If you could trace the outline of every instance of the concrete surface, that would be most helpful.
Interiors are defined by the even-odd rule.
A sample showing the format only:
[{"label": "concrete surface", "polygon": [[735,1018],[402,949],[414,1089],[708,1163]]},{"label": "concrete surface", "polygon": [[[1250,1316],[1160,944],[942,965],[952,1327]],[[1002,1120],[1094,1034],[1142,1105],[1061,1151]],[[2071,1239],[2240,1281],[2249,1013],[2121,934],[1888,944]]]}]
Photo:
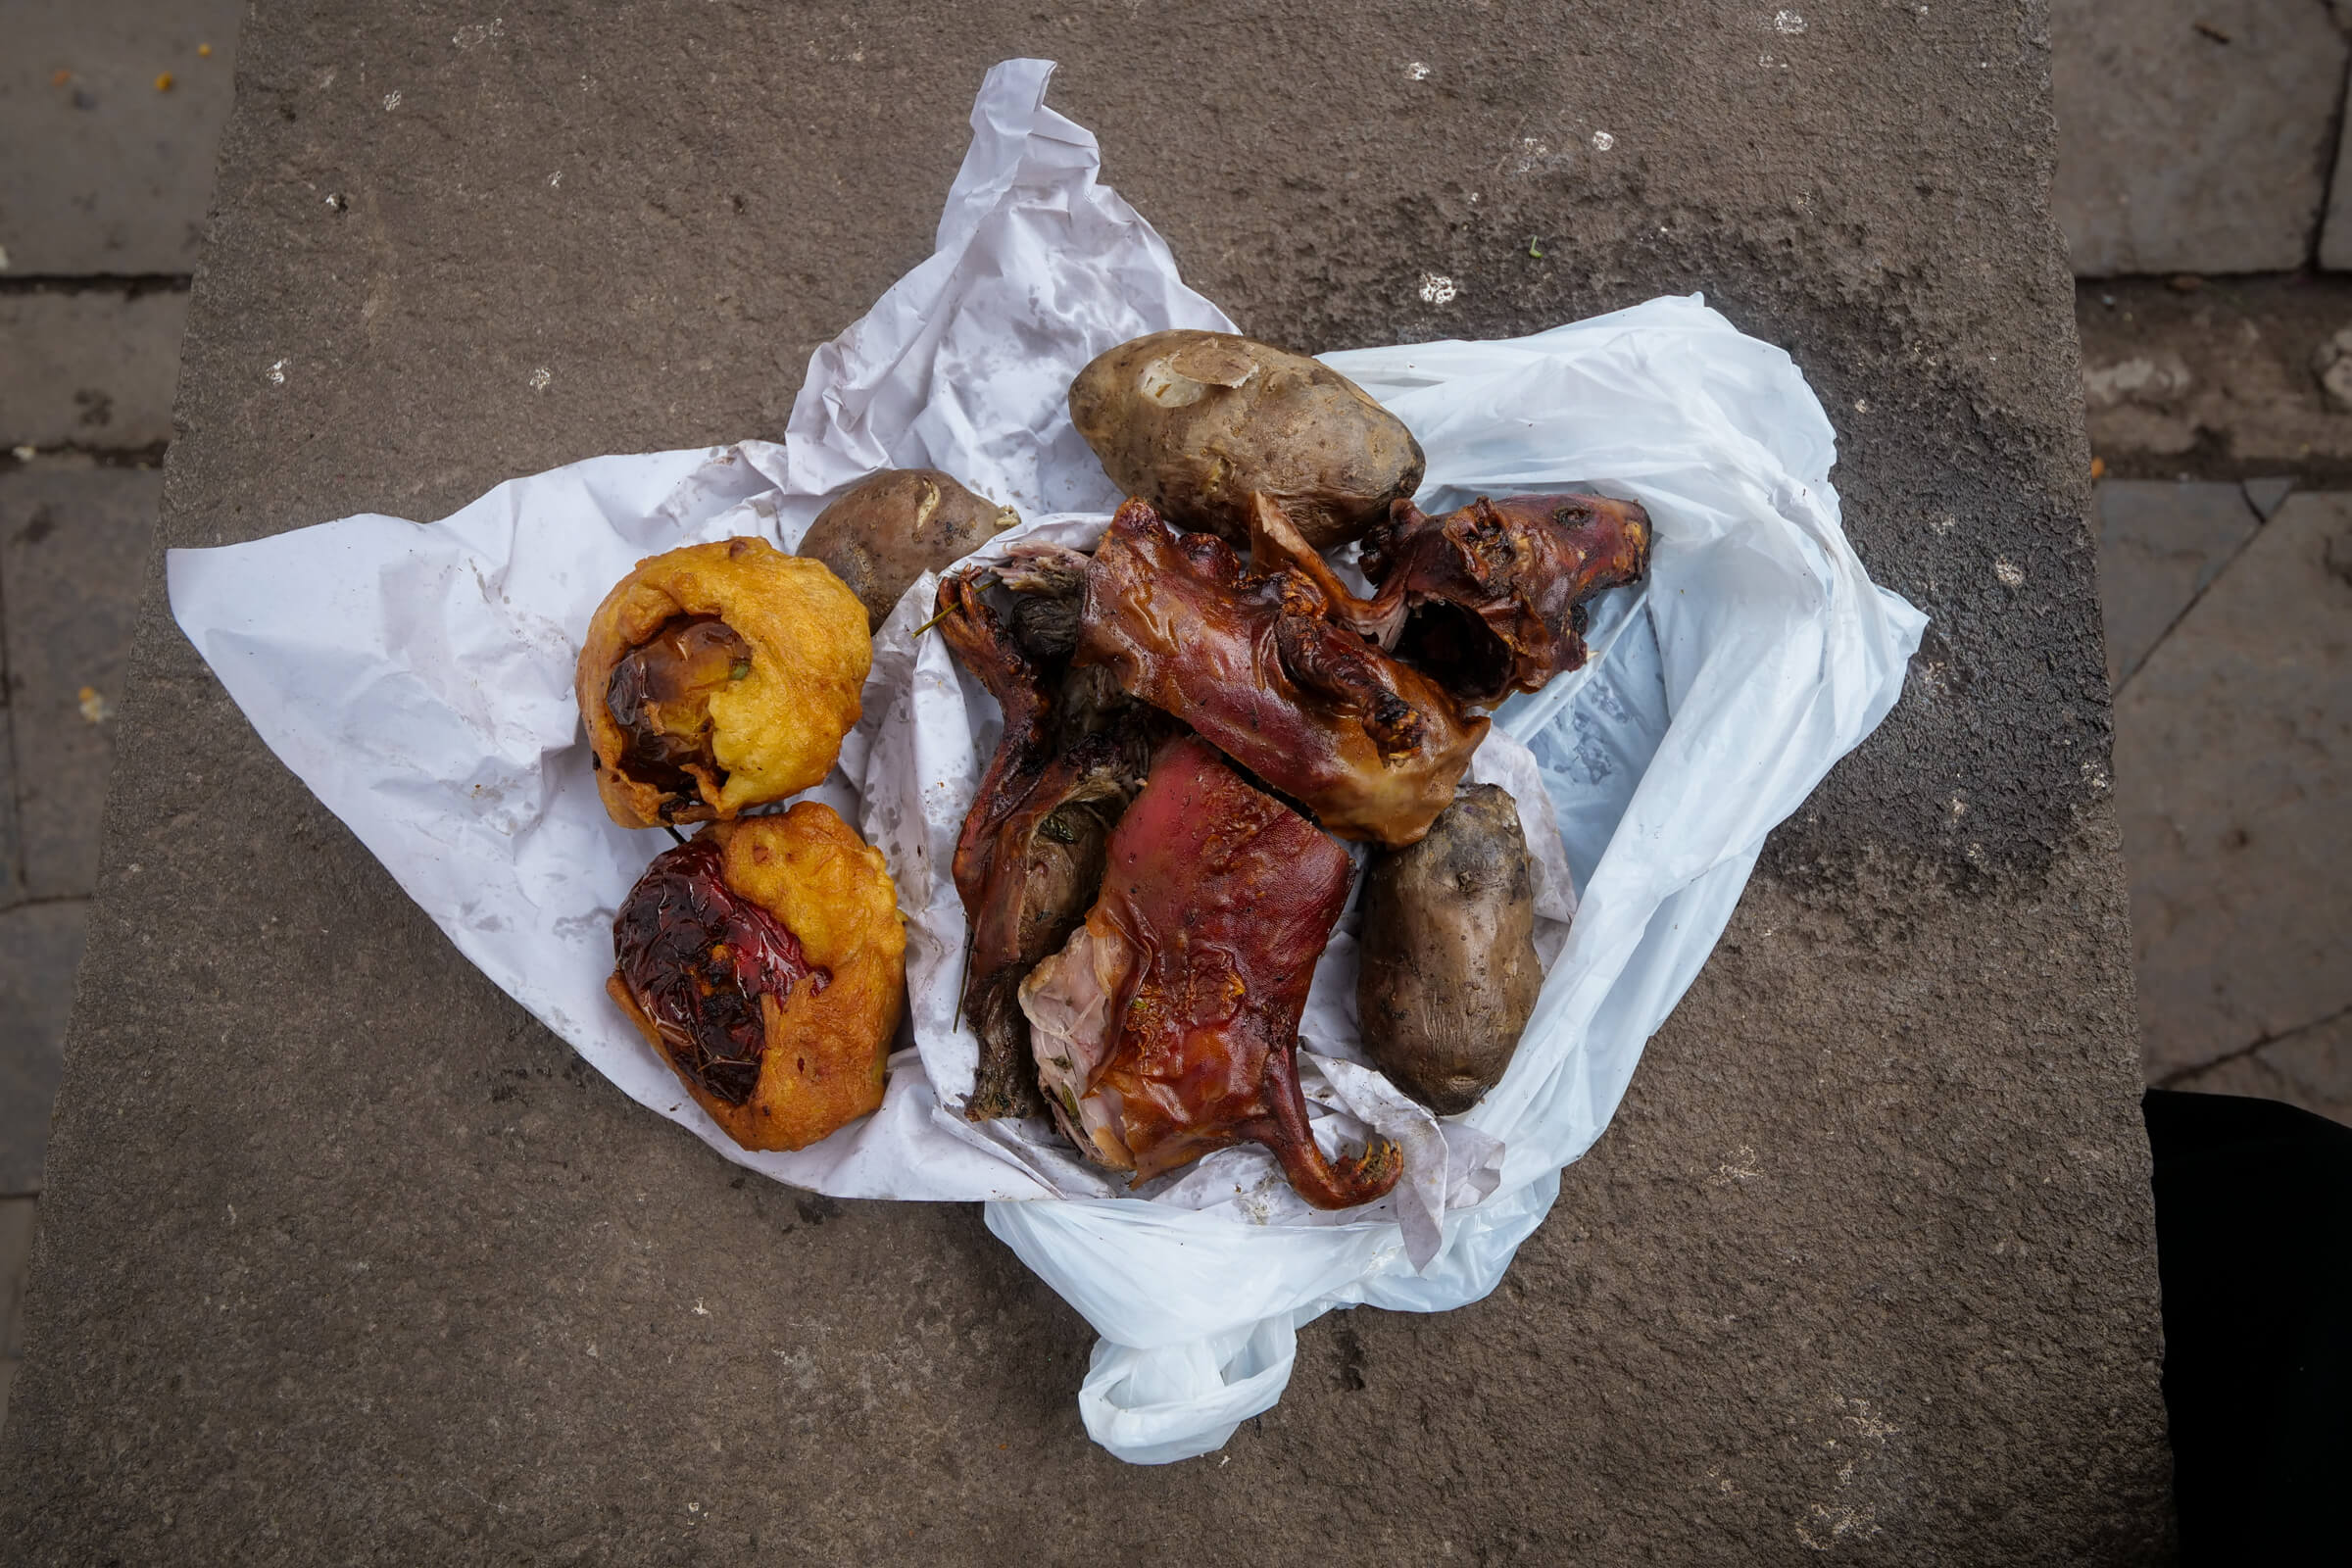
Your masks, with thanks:
[{"label": "concrete surface", "polygon": [[0,1423],[4,1423],[10,1392],[22,1355],[22,1305],[35,1225],[36,1200],[29,1198],[0,1198]]},{"label": "concrete surface", "polygon": [[2209,588],[2118,696],[2115,760],[2138,958],[2142,1038],[2150,1076],[2162,1081],[2309,1028],[2352,1008],[2352,496],[2295,496],[2252,538],[2235,564]]},{"label": "concrete surface", "polygon": [[95,886],[100,819],[89,807],[106,795],[124,665],[162,486],[158,469],[92,466],[77,469],[46,466],[0,475],[0,589],[7,593],[5,636],[24,891],[29,899],[87,897]]},{"label": "concrete surface", "polygon": [[[924,253],[982,68],[1014,52],[1061,58],[1054,101],[1102,134],[1111,178],[1246,327],[1314,348],[1521,329],[1693,287],[1804,363],[1839,426],[1848,525],[1872,570],[1937,617],[1906,704],[1774,840],[1723,949],[1652,1048],[1618,1118],[1494,1298],[1442,1318],[1353,1312],[1308,1328],[1290,1394],[1216,1459],[1135,1472],[1090,1449],[1072,1407],[1089,1335],[962,1207],[834,1203],[756,1181],[628,1104],[469,968],[254,739],[167,620],[153,562],[125,697],[98,906],[52,1141],[23,1368],[0,1447],[0,1530],[26,1561],[878,1560],[1073,1562],[1115,1541],[1182,1540],[1189,1559],[1250,1562],[1348,1547],[1400,1560],[2149,1562],[2170,1541],[2148,1193],[2066,272],[2039,192],[2051,154],[2038,22],[1856,5],[1805,17],[1674,5],[1535,6],[1467,29],[1454,6],[1204,7],[1146,26],[1126,6],[871,8],[847,21],[659,3],[618,15],[420,8],[364,19],[265,0],[249,21],[216,245],[199,275],[162,530],[169,544],[214,544],[368,509],[435,516],[508,475],[594,453],[779,432],[806,356]],[[1448,305],[1420,299],[1428,271],[1458,280]]]},{"label": "concrete surface", "polygon": [[80,900],[63,900],[0,909],[0,1199],[38,1194],[50,1108],[59,1082],[68,1015],[82,946],[87,904]]},{"label": "concrete surface", "polygon": [[2062,134],[2052,201],[2078,274],[2278,271],[2307,266],[2318,238],[2345,83],[2346,44],[2342,26],[2328,6],[2307,0],[2050,0],[2054,87]]},{"label": "concrete surface", "polygon": [[2249,1047],[2206,1066],[2176,1075],[2172,1087],[2202,1093],[2240,1095],[2284,1101],[2345,1122],[2352,1122],[2352,1013],[2341,1012],[2312,1025]]},{"label": "concrete surface", "polygon": [[187,304],[185,291],[168,287],[132,293],[102,286],[0,295],[0,437],[13,447],[159,451],[172,438],[171,411]]},{"label": "concrete surface", "polygon": [[146,0],[17,0],[7,10],[6,46],[0,49],[0,146],[12,150],[0,163],[0,277],[185,274],[194,268],[212,187],[212,159],[230,101],[239,5],[233,0],[188,0],[167,7]]},{"label": "concrete surface", "polygon": [[2114,279],[2082,285],[2077,311],[2090,448],[2114,477],[2246,479],[2293,474],[2302,489],[2352,489],[2352,411],[2329,402],[2314,369],[2315,356],[2339,331],[2352,325],[2352,277],[2304,275],[2205,279],[2185,290],[2159,279]]},{"label": "concrete surface", "polygon": [[[2352,270],[2352,161],[2345,158],[2345,149],[2352,144],[2352,123],[2339,115],[2339,137],[2330,178],[2329,191],[2317,252],[2317,262],[2321,268],[2334,271]],[[2346,12],[2339,7],[2339,16]]]},{"label": "concrete surface", "polygon": [[2187,609],[2233,559],[2263,521],[2242,485],[2228,483],[2176,484],[2157,481],[2119,481],[2099,486],[2098,571],[2110,684],[2120,688]]}]

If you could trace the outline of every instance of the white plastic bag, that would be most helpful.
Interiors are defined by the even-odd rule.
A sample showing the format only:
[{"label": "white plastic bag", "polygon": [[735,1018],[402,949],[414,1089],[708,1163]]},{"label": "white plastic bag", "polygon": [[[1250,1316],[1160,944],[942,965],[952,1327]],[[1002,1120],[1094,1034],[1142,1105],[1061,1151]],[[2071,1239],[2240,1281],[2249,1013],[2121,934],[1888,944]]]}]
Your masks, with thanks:
[{"label": "white plastic bag", "polygon": [[1181,281],[1159,236],[1102,184],[1093,137],[1042,104],[1049,64],[1014,60],[989,74],[933,256],[813,360],[785,442],[596,460],[504,485],[432,527],[368,514],[220,550],[171,553],[174,616],[270,746],[358,835],[469,958],[627,1093],[752,1169],[838,1196],[988,1200],[988,1225],[1102,1334],[1079,1401],[1089,1434],[1121,1458],[1153,1463],[1205,1453],[1281,1396],[1300,1323],[1342,1304],[1441,1311],[1486,1295],[1616,1106],[1644,1043],[1697,972],[1737,901],[1764,836],[1892,706],[1924,618],[1870,583],[1838,528],[1830,425],[1793,364],[1691,299],[1667,299],[1507,343],[1437,343],[1326,356],[1411,425],[1431,459],[1423,506],[1578,484],[1644,502],[1656,527],[1649,580],[1595,601],[1589,666],[1504,708],[1478,765],[1520,797],[1553,916],[1544,990],[1507,1076],[1467,1116],[1438,1122],[1363,1065],[1354,1037],[1352,916],[1320,963],[1301,1035],[1314,1122],[1326,1141],[1385,1132],[1406,1148],[1409,1179],[1384,1203],[1335,1216],[1304,1207],[1255,1148],[1223,1151],[1135,1198],[1075,1157],[1044,1124],[971,1124],[952,1107],[968,1088],[976,1045],[954,1015],[964,920],[945,867],[995,734],[995,710],[932,638],[914,637],[933,584],[918,582],[879,633],[864,717],[817,791],[887,854],[908,920],[913,1047],[896,1054],[884,1108],[805,1152],[748,1154],[715,1128],[603,996],[615,906],[665,837],[613,827],[594,794],[569,684],[588,612],[641,554],[744,532],[794,545],[827,494],[877,466],[938,466],[1026,514],[1022,534],[1090,543],[1118,498],[1062,412],[1068,380],[1094,353],[1151,329],[1230,324]]}]

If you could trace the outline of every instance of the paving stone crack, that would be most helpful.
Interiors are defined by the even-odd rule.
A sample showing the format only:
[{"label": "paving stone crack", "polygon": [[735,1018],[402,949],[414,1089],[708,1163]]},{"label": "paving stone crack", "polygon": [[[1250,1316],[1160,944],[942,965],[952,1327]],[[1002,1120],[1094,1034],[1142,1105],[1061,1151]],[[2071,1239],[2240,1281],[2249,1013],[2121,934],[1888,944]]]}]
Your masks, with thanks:
[{"label": "paving stone crack", "polygon": [[133,274],[13,274],[0,278],[0,297],[68,294],[109,294],[128,299],[156,293],[189,291],[192,286],[192,273],[137,273]]},{"label": "paving stone crack", "polygon": [[2248,511],[2257,516],[2257,525],[2168,622],[2140,659],[2111,690],[2111,707],[2120,703],[2125,694],[2145,667],[2207,594],[2226,577],[2245,552],[2270,524],[2254,509],[2250,501],[2242,501]]},{"label": "paving stone crack", "polygon": [[2155,1087],[2170,1089],[2191,1078],[2228,1063],[2244,1059],[2269,1047],[2290,1041],[2296,1037],[2333,1024],[2352,1014],[2352,1004],[2347,1004],[2320,1017],[2278,1033],[2267,1035],[2251,1043],[2200,1063],[2176,1069],[2155,1080]]}]

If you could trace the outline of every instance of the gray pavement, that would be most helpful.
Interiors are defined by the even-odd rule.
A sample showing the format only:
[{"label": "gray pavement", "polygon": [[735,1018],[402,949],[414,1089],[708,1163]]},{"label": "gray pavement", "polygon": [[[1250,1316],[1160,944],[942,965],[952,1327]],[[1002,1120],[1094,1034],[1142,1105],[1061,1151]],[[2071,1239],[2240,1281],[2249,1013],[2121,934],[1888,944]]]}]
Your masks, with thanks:
[{"label": "gray pavement", "polygon": [[22,1301],[67,1020],[97,871],[100,810],[108,786],[125,659],[150,553],[191,274],[212,196],[214,159],[230,101],[239,5],[227,0],[158,6],[147,0],[36,0],[10,8],[0,58],[0,671],[5,671],[5,734],[0,745],[0,1423],[22,1350]]},{"label": "gray pavement", "polygon": [[195,269],[211,191],[214,156],[230,102],[239,5],[233,0],[12,0],[0,61],[0,277],[180,277]]},{"label": "gray pavement", "polygon": [[2192,599],[2186,599],[2174,628],[2117,691],[2117,793],[2130,866],[2143,1049],[2152,1079],[2189,1086],[2192,1075],[2237,1056],[2269,1050],[2268,1061],[2327,1096],[2316,1107],[2342,1118],[2352,1111],[2337,1083],[2284,1066],[2318,1048],[2352,1008],[2352,495],[2293,496]]},{"label": "gray pavement", "polygon": [[[235,540],[366,508],[433,516],[509,474],[596,452],[778,432],[805,356],[923,254],[981,68],[1009,52],[1061,58],[1055,102],[1102,132],[1112,177],[1246,327],[1312,347],[1520,329],[1690,286],[1799,355],[1839,423],[1849,527],[1872,569],[1937,618],[1905,706],[1776,839],[1720,953],[1647,1055],[1621,1115],[1493,1299],[1433,1320],[1357,1311],[1309,1328],[1290,1395],[1216,1460],[1139,1473],[1087,1447],[1071,1407],[1087,1333],[959,1207],[830,1203],[752,1181],[623,1101],[471,971],[252,737],[164,616],[153,560],[114,735],[118,762],[84,977],[50,1150],[23,1366],[0,1446],[0,1528],[28,1561],[878,1558],[1071,1561],[1102,1540],[1182,1538],[1202,1561],[1252,1561],[1353,1542],[1396,1558],[2148,1561],[2170,1531],[2139,1075],[2067,281],[2046,209],[2045,57],[2012,21],[1875,7],[1802,23],[1613,4],[1465,32],[1452,9],[1208,7],[1147,26],[1121,4],[1038,21],[1014,7],[869,11],[842,25],[662,3],[621,15],[327,14],[265,0],[249,22],[218,238],[196,288],[160,531],[170,544]],[[1419,298],[1430,270],[1461,284],[1446,307]],[[1573,62],[1525,38],[1580,37]]]},{"label": "gray pavement", "polygon": [[2054,88],[2061,135],[2053,200],[2079,275],[2283,271],[2307,266],[2320,242],[2344,93],[2347,49],[2341,6],[2252,0],[2050,0]]}]

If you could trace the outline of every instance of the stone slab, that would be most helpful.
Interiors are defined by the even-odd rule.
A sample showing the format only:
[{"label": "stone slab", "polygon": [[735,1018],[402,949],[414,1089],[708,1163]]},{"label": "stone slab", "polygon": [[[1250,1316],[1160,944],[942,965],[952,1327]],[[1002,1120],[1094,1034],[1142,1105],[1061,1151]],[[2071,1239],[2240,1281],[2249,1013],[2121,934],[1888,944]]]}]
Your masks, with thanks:
[{"label": "stone slab", "polygon": [[2142,1035],[2150,1077],[2161,1081],[2315,1023],[2352,1005],[2352,580],[2329,564],[2352,556],[2352,495],[2294,495],[2148,659],[2116,706],[2115,780],[2131,878]]},{"label": "stone slab", "polygon": [[2352,121],[2339,125],[2338,142],[2317,252],[2318,266],[2331,271],[2352,270],[2352,165],[2344,157],[2345,148],[2352,143]]},{"label": "stone slab", "polygon": [[181,289],[151,289],[134,293],[100,286],[0,296],[0,448],[161,449],[172,437],[172,408],[187,301]]},{"label": "stone slab", "polygon": [[193,270],[213,188],[214,152],[230,104],[240,5],[234,0],[185,0],[166,8],[140,0],[20,0],[9,8],[7,47],[0,50],[0,145],[12,151],[0,164],[0,276],[185,274]]},{"label": "stone slab", "polygon": [[2299,490],[2352,489],[2352,412],[2328,398],[2313,368],[2316,351],[2352,323],[2352,276],[2300,273],[2280,276],[2211,278],[2186,291],[2158,278],[2112,278],[2081,288],[2077,313],[2090,445],[2111,477],[2270,480],[2291,473]]},{"label": "stone slab", "polygon": [[2120,6],[2093,0],[2052,0],[2049,9],[2060,151],[2052,199],[2077,274],[2093,277],[2137,273],[2290,271],[2308,265],[2318,236],[2345,81],[2346,39],[2326,5],[2266,0],[2146,0]]},{"label": "stone slab", "polygon": [[2261,524],[2259,515],[2239,484],[2109,481],[2098,487],[2100,595],[2111,685],[2120,688],[2137,669],[2165,632],[2217,576]]},{"label": "stone slab", "polygon": [[0,1199],[39,1193],[51,1107],[61,1076],[65,1033],[76,971],[82,954],[87,906],[83,901],[62,901],[0,910]]},{"label": "stone slab", "polygon": [[22,1354],[22,1309],[25,1286],[28,1282],[36,1204],[34,1198],[0,1198],[0,1428],[4,1430],[9,1396]]},{"label": "stone slab", "polygon": [[5,594],[10,733],[17,773],[17,801],[24,893],[31,898],[81,897],[92,892],[97,871],[100,813],[113,759],[125,663],[162,490],[161,470],[45,464],[0,474],[0,594]]},{"label": "stone slab", "polygon": [[1411,3],[870,6],[850,17],[658,0],[630,9],[349,9],[262,0],[249,17],[218,233],[197,280],[163,530],[172,545],[215,544],[368,510],[431,518],[509,476],[587,455],[779,433],[808,355],[925,255],[984,67],[1018,52],[1060,59],[1054,101],[1102,135],[1110,181],[1163,231],[1191,280],[1255,331],[1311,348],[1518,331],[1692,288],[1803,363],[1838,426],[1846,520],[1872,571],[1936,617],[1907,701],[1771,843],[1726,944],[1645,1057],[1621,1113],[1492,1298],[1439,1318],[1353,1311],[1308,1326],[1286,1398],[1210,1460],[1134,1471],[1088,1446],[1073,1408],[1090,1334],[960,1206],[831,1202],[760,1182],[630,1104],[466,964],[248,731],[167,618],[150,566],[91,935],[92,953],[137,953],[84,993],[54,1125],[24,1372],[0,1451],[0,1531],[30,1565],[98,1559],[1077,1562],[1113,1542],[1173,1542],[1203,1564],[1367,1552],[1397,1560],[2147,1562],[2170,1539],[2158,1314],[2087,492],[2063,266],[2047,215],[2046,51],[2017,17],[1863,6],[1799,22],[1678,0],[1494,8]]},{"label": "stone slab", "polygon": [[2352,1123],[2352,1014],[2340,1014],[2178,1078],[2170,1087],[2201,1093],[2241,1095],[2282,1101],[2346,1123]]},{"label": "stone slab", "polygon": [[2242,487],[2247,501],[2263,520],[2268,521],[2276,514],[2295,488],[2296,480],[2290,476],[2267,476],[2244,480]]},{"label": "stone slab", "polygon": [[29,1274],[37,1200],[30,1197],[0,1198],[0,1359],[20,1359],[23,1351],[22,1313],[24,1290]]}]

